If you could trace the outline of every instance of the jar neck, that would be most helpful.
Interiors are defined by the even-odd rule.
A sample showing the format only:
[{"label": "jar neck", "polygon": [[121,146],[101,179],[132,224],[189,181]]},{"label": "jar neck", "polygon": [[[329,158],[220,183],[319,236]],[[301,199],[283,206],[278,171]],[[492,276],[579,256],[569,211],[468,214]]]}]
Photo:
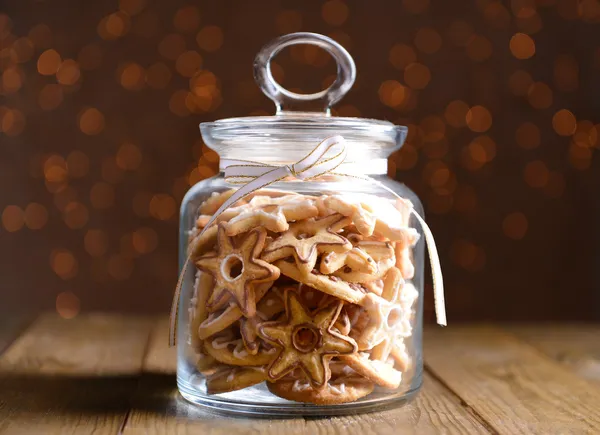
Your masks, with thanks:
[{"label": "jar neck", "polygon": [[[388,160],[384,158],[378,158],[376,159],[371,159],[361,162],[357,162],[349,161],[342,164],[335,172],[359,175],[383,175],[387,174]],[[276,162],[270,161],[265,163],[276,165],[287,165],[295,162]],[[225,168],[220,163],[220,171],[223,172]]]}]

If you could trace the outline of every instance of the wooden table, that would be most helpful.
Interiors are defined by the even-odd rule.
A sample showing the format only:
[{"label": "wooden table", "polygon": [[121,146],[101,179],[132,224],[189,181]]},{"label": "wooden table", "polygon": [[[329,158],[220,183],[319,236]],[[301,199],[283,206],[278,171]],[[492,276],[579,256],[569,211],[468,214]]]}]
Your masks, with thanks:
[{"label": "wooden table", "polygon": [[208,434],[398,434],[460,433],[537,434],[600,434],[600,326],[553,325],[521,326],[453,326],[446,328],[428,327],[425,336],[426,369],[424,387],[416,399],[404,407],[377,413],[332,418],[252,419],[227,417],[190,405],[177,395],[175,383],[175,353],[167,347],[167,318],[90,314],[67,320],[51,315],[43,315],[27,323],[22,319],[0,319],[0,434]]}]

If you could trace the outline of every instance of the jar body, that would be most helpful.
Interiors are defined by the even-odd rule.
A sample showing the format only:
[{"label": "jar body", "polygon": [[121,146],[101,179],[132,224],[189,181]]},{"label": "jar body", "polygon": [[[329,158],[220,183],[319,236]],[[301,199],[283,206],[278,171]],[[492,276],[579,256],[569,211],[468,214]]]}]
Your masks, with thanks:
[{"label": "jar body", "polygon": [[[196,184],[187,194],[181,208],[180,237],[180,268],[188,261],[179,302],[178,339],[178,386],[182,395],[192,402],[232,412],[267,415],[334,415],[379,409],[382,405],[403,402],[419,389],[422,381],[422,331],[424,240],[411,208],[422,216],[422,207],[416,195],[405,186],[383,176],[373,176],[371,180],[326,176],[314,181],[282,181],[255,192],[226,210],[212,227],[201,233],[210,217],[234,188],[220,175]],[[400,200],[380,185],[394,191]]]}]

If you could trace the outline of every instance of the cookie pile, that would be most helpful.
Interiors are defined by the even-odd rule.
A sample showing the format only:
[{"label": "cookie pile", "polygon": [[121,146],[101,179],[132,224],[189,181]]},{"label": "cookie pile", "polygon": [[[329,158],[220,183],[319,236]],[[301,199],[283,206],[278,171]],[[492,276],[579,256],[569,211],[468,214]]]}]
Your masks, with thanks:
[{"label": "cookie pile", "polygon": [[224,393],[252,386],[265,381],[273,394],[289,400],[319,404],[336,404],[354,401],[371,393],[376,385],[389,389],[397,389],[411,361],[404,340],[412,335],[413,306],[419,293],[410,282],[414,274],[411,252],[419,237],[415,229],[409,227],[409,206],[402,202],[395,206],[387,200],[369,195],[323,195],[319,197],[262,189],[217,216],[216,224],[201,232],[217,209],[232,195],[233,190],[214,194],[200,206],[196,226],[190,238],[189,253],[197,269],[194,293],[190,308],[190,344],[198,356],[197,370],[206,376],[207,391],[211,394]]}]

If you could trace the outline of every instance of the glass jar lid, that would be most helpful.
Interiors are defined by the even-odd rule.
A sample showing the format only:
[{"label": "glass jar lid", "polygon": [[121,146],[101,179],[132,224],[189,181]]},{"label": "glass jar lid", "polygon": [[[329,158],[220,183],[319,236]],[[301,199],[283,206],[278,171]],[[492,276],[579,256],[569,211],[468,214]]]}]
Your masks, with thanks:
[{"label": "glass jar lid", "polygon": [[[348,162],[379,161],[379,166],[387,165],[385,159],[394,151],[400,148],[406,136],[407,127],[397,126],[387,121],[361,118],[331,116],[330,108],[341,99],[353,85],[356,75],[356,67],[350,54],[339,44],[330,38],[319,34],[301,32],[282,36],[265,45],[257,55],[254,64],[254,76],[259,88],[276,104],[276,114],[272,116],[259,116],[230,118],[200,124],[200,128],[205,143],[224,157],[230,158],[259,160],[266,163],[286,163],[299,160],[323,139],[335,135],[342,135],[347,142]],[[311,94],[299,94],[285,89],[274,79],[269,63],[283,48],[297,44],[312,44],[324,49],[337,61],[337,78],[327,89]],[[308,111],[307,107],[316,108],[316,111]]]}]

